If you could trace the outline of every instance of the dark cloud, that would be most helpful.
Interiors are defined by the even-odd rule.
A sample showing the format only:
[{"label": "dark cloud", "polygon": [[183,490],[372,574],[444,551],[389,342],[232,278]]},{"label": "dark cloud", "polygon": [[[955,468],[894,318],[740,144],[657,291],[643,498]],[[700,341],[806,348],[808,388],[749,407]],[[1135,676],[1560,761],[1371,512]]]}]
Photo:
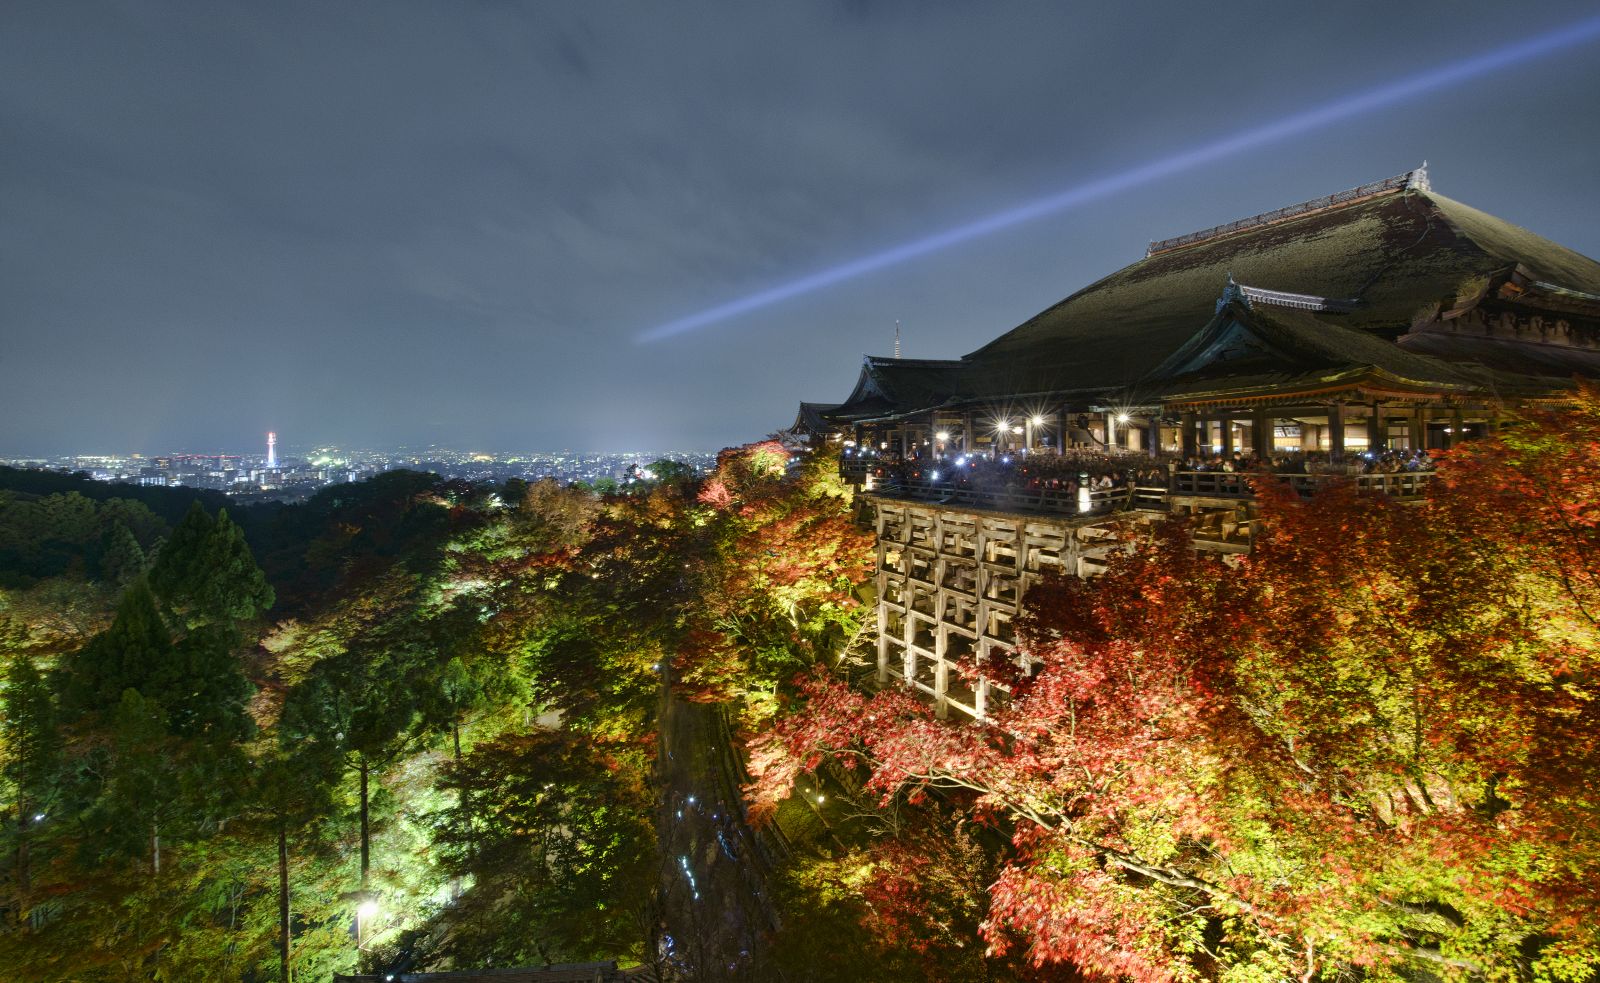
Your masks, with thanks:
[{"label": "dark cloud", "polygon": [[0,453],[251,446],[270,427],[293,443],[381,444],[436,440],[504,449],[717,447],[785,423],[797,399],[842,399],[863,351],[885,352],[898,317],[911,356],[957,356],[1141,252],[1143,243],[1401,171],[1429,157],[1438,189],[1593,255],[1600,251],[1592,205],[1600,191],[1600,76],[1594,50],[1573,51],[1194,172],[659,344],[638,345],[640,332],[714,304],[1327,98],[1581,18],[1589,3],[1498,4],[1062,3],[614,4],[123,4],[8,3],[0,35]]}]

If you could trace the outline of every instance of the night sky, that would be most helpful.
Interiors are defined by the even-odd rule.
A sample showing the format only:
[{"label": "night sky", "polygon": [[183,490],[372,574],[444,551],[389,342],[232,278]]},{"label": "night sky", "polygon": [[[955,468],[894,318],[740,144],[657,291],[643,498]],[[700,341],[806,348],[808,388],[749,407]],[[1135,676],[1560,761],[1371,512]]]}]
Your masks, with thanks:
[{"label": "night sky", "polygon": [[497,451],[716,449],[787,425],[798,400],[839,401],[849,393],[863,353],[888,354],[899,318],[907,357],[958,357],[1098,277],[1140,258],[1146,243],[1405,171],[1428,159],[1435,189],[1595,257],[1600,249],[1600,42],[1576,46],[687,333],[641,342],[658,325],[1365,88],[1595,16],[1595,3],[1282,3],[822,3],[107,3],[8,0],[0,14],[0,455],[256,448],[268,428],[293,448],[437,443]]}]

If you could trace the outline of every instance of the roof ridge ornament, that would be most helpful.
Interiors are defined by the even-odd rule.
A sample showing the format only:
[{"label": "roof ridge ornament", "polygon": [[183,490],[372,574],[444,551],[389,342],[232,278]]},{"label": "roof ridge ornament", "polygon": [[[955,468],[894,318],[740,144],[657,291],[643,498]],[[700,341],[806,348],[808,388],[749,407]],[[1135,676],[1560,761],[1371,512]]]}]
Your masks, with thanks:
[{"label": "roof ridge ornament", "polygon": [[1252,299],[1243,287],[1238,284],[1230,270],[1226,286],[1216,303],[1214,313],[1220,314],[1225,307],[1236,300],[1243,304],[1248,310],[1252,305]]},{"label": "roof ridge ornament", "polygon": [[1428,163],[1425,158],[1420,167],[1410,172],[1407,176],[1407,190],[1413,190],[1425,192],[1431,192],[1431,184],[1428,173]]},{"label": "roof ridge ornament", "polygon": [[1257,304],[1317,312],[1347,313],[1360,304],[1359,299],[1343,299],[1265,289],[1238,283],[1230,272],[1226,286],[1216,304],[1216,313],[1220,313],[1229,303],[1236,300],[1249,310]]}]

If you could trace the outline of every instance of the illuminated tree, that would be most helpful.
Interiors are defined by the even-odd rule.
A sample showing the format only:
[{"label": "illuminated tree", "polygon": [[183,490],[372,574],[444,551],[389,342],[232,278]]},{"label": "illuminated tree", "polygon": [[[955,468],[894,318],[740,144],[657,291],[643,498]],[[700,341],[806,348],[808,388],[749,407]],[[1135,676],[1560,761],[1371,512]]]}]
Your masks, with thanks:
[{"label": "illuminated tree", "polygon": [[[52,693],[28,654],[18,650],[11,657],[0,707],[0,745],[4,750],[3,775],[14,814],[10,875],[14,898],[12,909],[19,925],[26,925],[32,905],[30,840],[33,829],[49,820],[55,812],[61,779],[62,751]],[[9,626],[0,622],[0,634]]]},{"label": "illuminated tree", "polygon": [[415,686],[413,652],[402,647],[377,649],[362,647],[319,662],[310,676],[287,696],[280,724],[280,738],[286,750],[298,747],[327,761],[337,760],[357,777],[361,890],[367,890],[371,860],[370,785],[373,771],[386,765],[405,749],[418,714],[418,694]]},{"label": "illuminated tree", "polygon": [[1592,686],[1600,661],[1596,611],[1600,397],[1585,389],[1573,409],[1536,415],[1504,435],[1461,451],[1442,466],[1437,492],[1423,505],[1403,505],[1340,485],[1306,502],[1270,483],[1259,487],[1263,531],[1251,556],[1236,570],[1197,555],[1180,524],[1163,527],[1093,581],[1061,579],[1031,587],[1019,629],[1031,676],[1001,665],[970,668],[1012,689],[986,726],[949,727],[903,690],[866,698],[821,675],[805,684],[809,703],[758,745],[756,801],[770,809],[799,775],[830,757],[867,770],[868,787],[888,796],[938,795],[1009,834],[1008,861],[992,887],[984,934],[996,951],[1020,944],[1036,965],[1067,964],[1089,975],[1154,980],[1333,977],[1347,971],[1441,973],[1587,979],[1600,959],[1599,845],[1570,831],[1600,826],[1600,696]]},{"label": "illuminated tree", "polygon": [[854,592],[870,573],[871,539],[853,524],[850,494],[825,458],[807,458],[790,468],[788,454],[778,443],[766,442],[722,452],[716,472],[703,484],[698,497],[697,542],[690,566],[697,580],[694,604],[688,609],[689,629],[677,648],[681,686],[697,700],[718,701],[741,698],[768,703],[779,682],[820,661],[837,659],[859,631],[866,613]]},{"label": "illuminated tree", "polygon": [[623,955],[642,958],[654,929],[655,861],[651,795],[642,770],[626,761],[627,750],[603,745],[577,732],[537,730],[523,734],[509,734],[482,744],[444,773],[440,788],[457,794],[457,805],[438,816],[436,839],[447,873],[471,880],[473,886],[444,917],[449,940],[441,953],[464,965],[493,959],[514,964],[578,961]]}]

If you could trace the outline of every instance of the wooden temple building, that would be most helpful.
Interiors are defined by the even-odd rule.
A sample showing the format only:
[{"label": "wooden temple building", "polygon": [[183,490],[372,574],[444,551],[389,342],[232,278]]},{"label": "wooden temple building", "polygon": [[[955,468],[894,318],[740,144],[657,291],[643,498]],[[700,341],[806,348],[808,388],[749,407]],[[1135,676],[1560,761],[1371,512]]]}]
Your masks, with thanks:
[{"label": "wooden temple building", "polygon": [[[1117,522],[1181,511],[1196,515],[1196,547],[1225,554],[1249,550],[1250,486],[1234,475],[1191,466],[1194,461],[1314,456],[1334,471],[1371,454],[1439,449],[1495,429],[1508,409],[1564,399],[1577,377],[1600,378],[1600,263],[1431,190],[1425,166],[1404,175],[1151,245],[1142,259],[1080,290],[963,358],[936,360],[867,356],[849,397],[839,404],[803,404],[789,433],[840,454],[843,472],[866,486],[878,532],[879,678],[900,676],[935,700],[940,712],[981,716],[995,695],[971,689],[951,668],[958,659],[1013,658],[1012,622],[1028,585],[1049,569],[1091,576],[1114,546]],[[1066,494],[1027,486],[977,492],[941,481],[940,464],[976,457],[998,462],[1086,452],[1164,466],[1123,488]],[[1404,473],[1361,476],[1356,481],[1392,495],[1418,494],[1428,475]],[[886,462],[898,462],[893,481],[879,478]]]}]

